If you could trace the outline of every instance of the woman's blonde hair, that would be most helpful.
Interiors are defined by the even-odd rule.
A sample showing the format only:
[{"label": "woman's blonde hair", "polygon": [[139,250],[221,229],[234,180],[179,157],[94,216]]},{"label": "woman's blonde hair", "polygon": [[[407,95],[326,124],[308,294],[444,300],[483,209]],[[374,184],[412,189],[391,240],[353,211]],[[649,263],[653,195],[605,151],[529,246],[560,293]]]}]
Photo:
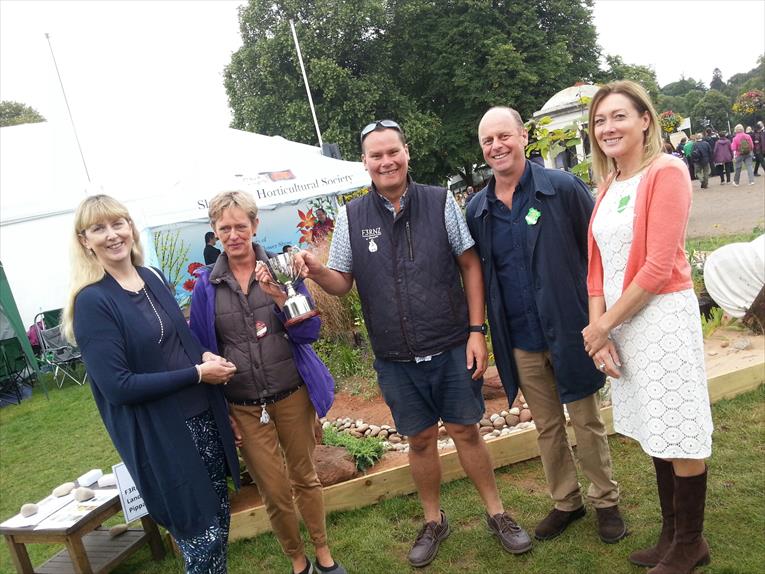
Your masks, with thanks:
[{"label": "woman's blonde hair", "polygon": [[609,83],[600,87],[591,100],[589,111],[590,139],[592,150],[592,164],[596,182],[600,183],[606,180],[610,173],[617,171],[617,166],[615,161],[604,154],[595,136],[593,122],[598,107],[606,97],[612,94],[621,94],[628,98],[640,115],[648,112],[649,124],[644,134],[643,158],[639,168],[642,169],[663,153],[663,141],[661,137],[660,123],[647,92],[640,84],[629,80],[622,80]]},{"label": "woman's blonde hair", "polygon": [[739,133],[744,132],[744,128],[742,124],[737,124],[734,128],[734,132],[737,133]]},{"label": "woman's blonde hair", "polygon": [[224,210],[232,208],[238,208],[243,210],[254,224],[257,218],[258,210],[255,200],[250,193],[243,191],[227,191],[219,193],[213,197],[209,204],[208,213],[211,225],[214,228],[216,221],[221,217]]},{"label": "woman's blonde hair", "polygon": [[114,198],[106,195],[93,195],[82,201],[75,212],[73,233],[70,239],[70,289],[62,320],[64,335],[70,342],[74,343],[73,321],[74,303],[76,297],[82,289],[101,280],[105,274],[105,269],[91,250],[85,247],[81,241],[87,229],[96,223],[109,222],[122,217],[127,220],[131,228],[133,236],[133,243],[131,251],[131,261],[134,266],[139,266],[143,264],[143,254],[140,242],[140,235],[126,207]]}]

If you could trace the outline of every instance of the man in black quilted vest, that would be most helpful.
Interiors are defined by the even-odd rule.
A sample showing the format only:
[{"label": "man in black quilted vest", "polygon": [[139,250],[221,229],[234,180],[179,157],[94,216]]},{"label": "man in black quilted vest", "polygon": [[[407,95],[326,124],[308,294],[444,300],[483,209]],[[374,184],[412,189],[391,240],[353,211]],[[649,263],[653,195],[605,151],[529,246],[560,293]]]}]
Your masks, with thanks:
[{"label": "man in black quilted vest", "polygon": [[375,366],[382,395],[390,408],[399,433],[408,436],[410,467],[425,514],[425,522],[407,558],[416,567],[426,566],[435,558],[440,542],[449,535],[449,524],[440,506],[441,471],[437,445],[438,423],[441,419],[455,445],[462,466],[484,501],[488,526],[508,552],[519,554],[531,549],[531,538],[505,511],[498,494],[490,456],[476,424],[483,417],[482,375],[487,365],[483,284],[480,263],[463,215],[452,195],[446,189],[418,184],[408,177],[409,152],[402,129],[395,121],[383,120],[368,124],[361,132],[362,159],[373,183],[369,193],[354,200],[339,211],[326,267],[309,251],[298,256],[306,264],[305,274],[330,294],[341,296],[350,290],[355,280],[370,341],[376,357]]}]

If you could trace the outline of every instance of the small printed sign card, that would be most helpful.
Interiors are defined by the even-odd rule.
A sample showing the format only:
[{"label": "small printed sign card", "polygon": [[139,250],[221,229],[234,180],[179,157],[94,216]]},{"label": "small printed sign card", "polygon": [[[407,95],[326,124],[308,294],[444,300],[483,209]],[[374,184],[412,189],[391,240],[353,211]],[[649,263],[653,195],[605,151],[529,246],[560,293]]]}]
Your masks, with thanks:
[{"label": "small printed sign card", "polygon": [[125,522],[129,523],[148,514],[148,511],[140,494],[125,464],[121,462],[111,467],[116,479],[122,508],[125,518]]}]

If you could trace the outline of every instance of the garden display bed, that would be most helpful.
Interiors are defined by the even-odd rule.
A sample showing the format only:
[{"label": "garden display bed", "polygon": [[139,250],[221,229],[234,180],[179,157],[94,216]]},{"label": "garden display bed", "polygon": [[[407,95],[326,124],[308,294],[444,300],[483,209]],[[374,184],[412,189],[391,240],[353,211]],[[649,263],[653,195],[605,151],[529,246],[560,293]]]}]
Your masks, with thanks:
[{"label": "garden display bed", "polygon": [[[765,381],[765,337],[739,331],[720,329],[705,341],[706,363],[710,398],[712,402],[733,397],[754,389]],[[391,451],[364,475],[347,481],[323,488],[326,512],[351,509],[371,505],[385,499],[415,492],[415,487],[409,470],[406,453]],[[271,529],[268,517],[255,486],[249,485],[232,497],[232,506],[230,540],[251,537]],[[496,468],[538,457],[536,429],[532,426],[503,436],[488,438],[486,442]],[[339,395],[327,419],[332,421],[339,417],[348,416],[378,425],[393,424],[387,407],[381,400]],[[441,450],[442,482],[449,482],[465,476],[454,448]],[[503,396],[486,400],[486,415],[509,409]],[[611,406],[602,408],[602,415],[610,434],[614,434]],[[568,431],[571,444],[575,444],[574,430],[569,426]]]}]

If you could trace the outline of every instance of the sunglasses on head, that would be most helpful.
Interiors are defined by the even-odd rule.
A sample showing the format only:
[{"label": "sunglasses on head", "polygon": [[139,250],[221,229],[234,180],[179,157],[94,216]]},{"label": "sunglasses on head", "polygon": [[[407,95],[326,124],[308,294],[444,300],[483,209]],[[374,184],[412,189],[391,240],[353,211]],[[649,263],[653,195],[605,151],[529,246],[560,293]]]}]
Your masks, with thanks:
[{"label": "sunglasses on head", "polygon": [[394,129],[402,134],[403,132],[399,124],[392,120],[382,119],[371,123],[364,127],[360,135],[360,140],[363,144],[364,138],[379,127]]}]

